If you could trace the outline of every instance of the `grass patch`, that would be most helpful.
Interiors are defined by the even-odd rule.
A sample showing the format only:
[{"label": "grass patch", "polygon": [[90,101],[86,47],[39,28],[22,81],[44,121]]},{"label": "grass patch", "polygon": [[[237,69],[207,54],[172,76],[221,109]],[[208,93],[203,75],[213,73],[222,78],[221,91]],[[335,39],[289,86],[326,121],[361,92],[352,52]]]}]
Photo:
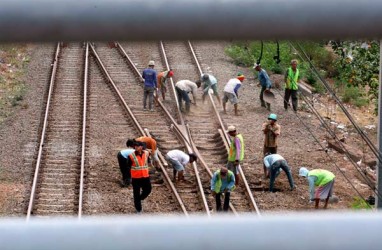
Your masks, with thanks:
[{"label": "grass patch", "polygon": [[24,81],[23,81],[27,66],[30,60],[30,57],[28,53],[27,46],[20,44],[4,44],[0,46],[0,125],[13,112],[14,108],[20,105],[24,99],[26,91],[26,86]]},{"label": "grass patch", "polygon": [[354,197],[353,202],[351,204],[351,208],[355,210],[365,210],[363,209],[371,210],[372,208],[372,206],[367,203],[363,198],[359,197]]}]

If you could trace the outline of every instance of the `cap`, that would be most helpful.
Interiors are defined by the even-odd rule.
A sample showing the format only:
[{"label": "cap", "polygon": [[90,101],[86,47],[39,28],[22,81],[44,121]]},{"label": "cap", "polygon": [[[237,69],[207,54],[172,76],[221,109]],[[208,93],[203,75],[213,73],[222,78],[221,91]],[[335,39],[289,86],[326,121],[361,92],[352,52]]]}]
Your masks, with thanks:
[{"label": "cap", "polygon": [[275,114],[270,114],[268,118],[268,120],[272,120],[277,121],[277,115]]},{"label": "cap", "polygon": [[253,67],[254,70],[257,66],[261,66],[260,62],[259,64],[257,63],[255,63]]},{"label": "cap", "polygon": [[302,166],[299,170],[299,176],[302,176],[307,177],[309,172],[309,170],[307,168],[303,167]]},{"label": "cap", "polygon": [[237,79],[240,79],[238,80],[243,81],[245,78],[243,74],[242,73],[238,73],[237,75]]},{"label": "cap", "polygon": [[150,60],[148,64],[148,66],[155,66],[155,62],[152,60]]},{"label": "cap", "polygon": [[231,125],[229,126],[228,127],[227,133],[228,132],[232,132],[236,131],[236,127],[232,125]]}]

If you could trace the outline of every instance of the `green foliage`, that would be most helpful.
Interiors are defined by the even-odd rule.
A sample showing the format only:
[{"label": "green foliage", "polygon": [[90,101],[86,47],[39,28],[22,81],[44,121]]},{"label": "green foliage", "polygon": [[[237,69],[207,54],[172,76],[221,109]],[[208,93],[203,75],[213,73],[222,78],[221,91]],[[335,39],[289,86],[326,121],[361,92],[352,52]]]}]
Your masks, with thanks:
[{"label": "green foliage", "polygon": [[363,91],[361,91],[360,87],[352,86],[353,85],[349,85],[345,87],[342,94],[342,101],[346,103],[350,103],[358,107],[366,106],[369,102],[368,103],[368,98],[364,97],[364,95]]},{"label": "green foliage", "polygon": [[[277,43],[272,41],[263,41],[263,54],[261,60],[261,64],[265,70],[278,74],[284,74],[285,70],[290,66],[290,61],[293,59],[299,59],[299,69],[301,78],[307,77],[311,84],[314,84],[313,80],[318,80],[312,75],[309,63],[300,60],[298,54],[303,55],[300,51],[296,51],[297,46],[292,44],[287,41],[279,41],[280,60],[282,61],[278,64],[274,58],[277,54]],[[255,41],[253,42],[237,42],[229,46],[225,50],[226,54],[232,58],[235,64],[251,67],[259,58],[261,53],[261,41]],[[302,42],[301,46],[315,65],[319,65],[321,69],[327,71],[332,69],[332,55],[326,50],[323,42],[315,42],[309,41],[307,42]]]},{"label": "green foliage", "polygon": [[[360,41],[332,41],[332,47],[334,51],[338,56],[335,61],[335,65],[339,73],[337,78],[348,85],[369,90],[366,94],[368,100],[374,100],[378,99],[378,90],[379,82],[378,84],[379,64],[379,41],[370,41],[366,42]],[[362,100],[360,104],[365,103]]]},{"label": "green foliage", "polygon": [[372,208],[363,198],[359,197],[355,197],[354,196],[353,201],[351,204],[351,208],[356,210],[367,209],[372,209]]}]

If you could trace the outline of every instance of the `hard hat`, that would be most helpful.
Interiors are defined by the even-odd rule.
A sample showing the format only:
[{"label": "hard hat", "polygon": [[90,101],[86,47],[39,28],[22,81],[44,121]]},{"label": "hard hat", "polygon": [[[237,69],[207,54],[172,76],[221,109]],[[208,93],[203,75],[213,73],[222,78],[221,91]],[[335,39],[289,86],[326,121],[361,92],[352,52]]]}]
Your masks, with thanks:
[{"label": "hard hat", "polygon": [[170,70],[167,75],[167,77],[172,77],[174,74],[174,72]]},{"label": "hard hat", "polygon": [[155,62],[152,60],[150,60],[148,64],[148,66],[155,66]]},{"label": "hard hat", "polygon": [[302,176],[307,177],[309,172],[309,170],[307,168],[303,167],[302,166],[299,170],[299,175]]},{"label": "hard hat", "polygon": [[268,120],[272,120],[277,121],[277,115],[275,114],[270,114],[268,118]]}]

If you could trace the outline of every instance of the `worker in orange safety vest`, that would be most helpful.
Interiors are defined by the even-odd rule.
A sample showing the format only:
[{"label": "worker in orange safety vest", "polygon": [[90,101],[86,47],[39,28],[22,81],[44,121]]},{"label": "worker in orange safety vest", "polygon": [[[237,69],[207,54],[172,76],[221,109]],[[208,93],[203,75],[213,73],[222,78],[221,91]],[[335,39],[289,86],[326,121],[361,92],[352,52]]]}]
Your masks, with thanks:
[{"label": "worker in orange safety vest", "polygon": [[139,142],[137,141],[135,145],[135,149],[134,153],[130,154],[127,161],[127,165],[131,172],[132,183],[133,189],[134,205],[137,213],[142,213],[142,206],[141,201],[148,197],[151,192],[152,187],[149,176],[149,171],[148,164],[150,164],[149,152],[143,150],[144,144],[143,142]]}]

